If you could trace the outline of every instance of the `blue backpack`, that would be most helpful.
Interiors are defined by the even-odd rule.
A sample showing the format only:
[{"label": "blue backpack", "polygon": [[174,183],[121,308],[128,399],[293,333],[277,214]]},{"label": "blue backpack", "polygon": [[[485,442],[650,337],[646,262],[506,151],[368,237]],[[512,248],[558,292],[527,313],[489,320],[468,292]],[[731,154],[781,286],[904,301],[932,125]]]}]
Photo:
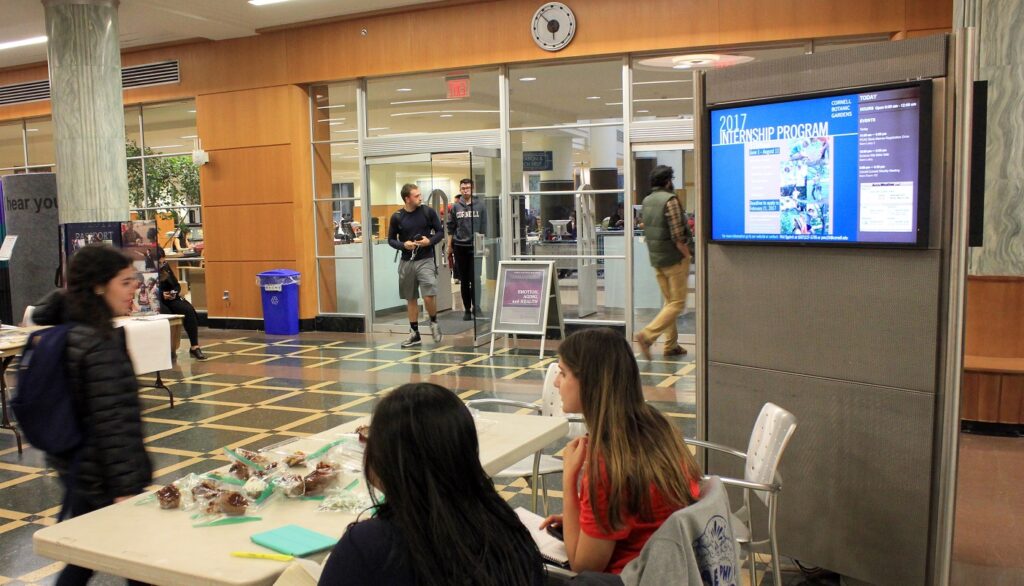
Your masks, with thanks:
[{"label": "blue backpack", "polygon": [[66,370],[66,345],[67,335],[73,324],[63,324],[32,333],[28,340],[18,367],[16,392],[11,402],[19,427],[30,444],[50,455],[68,455],[82,444],[84,438],[81,421],[77,414],[73,392]]}]

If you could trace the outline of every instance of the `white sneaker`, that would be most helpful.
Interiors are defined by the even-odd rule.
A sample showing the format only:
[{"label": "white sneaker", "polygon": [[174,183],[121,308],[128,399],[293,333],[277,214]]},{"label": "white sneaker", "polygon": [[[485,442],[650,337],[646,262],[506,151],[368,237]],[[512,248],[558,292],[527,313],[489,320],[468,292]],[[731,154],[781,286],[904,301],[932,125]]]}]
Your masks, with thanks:
[{"label": "white sneaker", "polygon": [[443,338],[443,334],[441,330],[439,322],[431,322],[431,332],[433,340],[435,344],[440,344]]},{"label": "white sneaker", "polygon": [[410,330],[410,335],[406,340],[401,343],[400,348],[407,348],[420,345],[421,343],[421,338],[420,333],[416,331]]}]

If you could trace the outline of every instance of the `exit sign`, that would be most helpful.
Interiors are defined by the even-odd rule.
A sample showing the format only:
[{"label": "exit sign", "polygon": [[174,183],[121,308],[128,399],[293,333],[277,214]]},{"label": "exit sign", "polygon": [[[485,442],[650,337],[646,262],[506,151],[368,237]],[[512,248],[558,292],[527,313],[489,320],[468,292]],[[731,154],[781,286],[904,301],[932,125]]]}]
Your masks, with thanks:
[{"label": "exit sign", "polygon": [[447,98],[452,99],[457,99],[468,98],[470,95],[470,81],[468,76],[460,76],[456,77],[446,77],[447,89]]}]

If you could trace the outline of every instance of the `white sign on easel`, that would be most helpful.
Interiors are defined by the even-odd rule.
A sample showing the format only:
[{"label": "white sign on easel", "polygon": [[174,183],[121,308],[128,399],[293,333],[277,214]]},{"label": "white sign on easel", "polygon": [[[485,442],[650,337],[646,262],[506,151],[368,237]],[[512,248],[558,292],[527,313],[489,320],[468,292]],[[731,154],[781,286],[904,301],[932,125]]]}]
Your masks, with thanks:
[{"label": "white sign on easel", "polygon": [[18,236],[16,235],[6,235],[3,242],[0,246],[0,261],[10,261]]},{"label": "white sign on easel", "polygon": [[501,261],[498,268],[497,291],[492,317],[490,347],[490,354],[494,353],[495,334],[502,334],[516,336],[522,334],[541,336],[540,354],[542,358],[548,329],[557,329],[560,335],[564,338],[564,323],[557,291],[557,282],[554,276],[554,261]]}]

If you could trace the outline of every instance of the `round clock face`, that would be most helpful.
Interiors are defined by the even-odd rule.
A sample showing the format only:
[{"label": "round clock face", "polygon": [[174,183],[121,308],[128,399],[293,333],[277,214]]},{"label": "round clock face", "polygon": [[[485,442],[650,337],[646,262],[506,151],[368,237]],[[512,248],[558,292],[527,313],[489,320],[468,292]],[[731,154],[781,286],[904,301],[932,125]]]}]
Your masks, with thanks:
[{"label": "round clock face", "polygon": [[547,51],[559,51],[570,43],[576,30],[576,22],[574,14],[567,6],[560,2],[550,2],[541,6],[534,14],[531,24],[531,32],[534,40],[538,46]]}]

